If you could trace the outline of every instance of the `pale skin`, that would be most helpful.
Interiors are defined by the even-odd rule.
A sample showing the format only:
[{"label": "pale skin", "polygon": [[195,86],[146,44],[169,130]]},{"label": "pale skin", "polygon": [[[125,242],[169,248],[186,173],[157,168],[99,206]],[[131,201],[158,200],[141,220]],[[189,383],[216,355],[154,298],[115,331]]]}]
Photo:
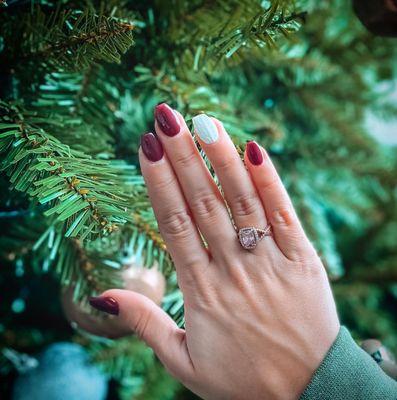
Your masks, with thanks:
[{"label": "pale skin", "polygon": [[[251,400],[260,399],[298,399],[337,336],[340,326],[333,297],[324,266],[304,231],[285,188],[265,150],[261,147],[264,159],[261,165],[253,165],[245,154],[243,163],[221,122],[213,118],[220,137],[215,143],[207,144],[197,138],[213,166],[224,193],[223,197],[201,157],[182,115],[174,111],[181,127],[180,133],[171,137],[164,134],[157,123],[155,129],[165,153],[159,161],[151,162],[139,147],[139,158],[142,171],[161,234],[174,263],[185,302],[185,329],[180,329],[162,309],[145,296],[130,291],[114,289],[106,291],[101,296],[114,298],[119,306],[119,314],[110,322],[122,327],[122,334],[135,333],[152,348],[169,373],[203,399]],[[273,236],[264,237],[253,250],[246,250],[239,244],[235,227],[255,226],[264,228],[269,222],[272,227]],[[208,244],[207,249],[201,240],[199,229]],[[233,220],[229,216],[225,201],[229,205]]]}]

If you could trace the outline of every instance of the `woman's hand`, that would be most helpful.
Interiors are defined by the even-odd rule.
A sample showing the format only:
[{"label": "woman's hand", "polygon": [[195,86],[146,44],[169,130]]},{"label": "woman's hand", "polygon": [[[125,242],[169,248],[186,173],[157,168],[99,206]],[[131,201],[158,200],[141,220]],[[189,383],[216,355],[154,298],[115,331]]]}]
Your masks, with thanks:
[{"label": "woman's hand", "polygon": [[[110,290],[91,300],[92,306],[116,315],[125,332],[135,332],[152,348],[170,373],[195,393],[206,399],[297,399],[305,388],[338,334],[339,324],[334,301],[323,265],[304,232],[285,189],[266,151],[254,142],[248,142],[245,154],[245,167],[228,135],[218,120],[202,115],[194,118],[195,132],[215,171],[221,185],[224,197],[219,191],[197,148],[182,116],[162,103],[155,110],[157,136],[150,133],[143,135],[139,155],[141,167],[160,231],[175,264],[179,284],[185,299],[185,330],[180,329],[164,311],[144,296],[130,291]],[[270,222],[274,236],[265,236],[253,250],[246,250],[240,245],[235,227],[266,227]],[[234,222],[230,219],[225,198],[230,209]],[[203,243],[200,232],[208,245],[208,249]]]}]

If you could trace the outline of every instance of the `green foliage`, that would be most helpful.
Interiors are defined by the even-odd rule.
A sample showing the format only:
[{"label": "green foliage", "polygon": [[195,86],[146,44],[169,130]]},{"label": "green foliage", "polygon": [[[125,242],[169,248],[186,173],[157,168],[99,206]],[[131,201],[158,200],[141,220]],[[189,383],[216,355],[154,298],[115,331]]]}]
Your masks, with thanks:
[{"label": "green foliage", "polygon": [[[365,116],[369,108],[390,119],[397,115],[395,105],[386,102],[375,88],[396,76],[397,49],[393,41],[371,36],[359,23],[345,0],[329,3],[310,0],[240,1],[101,1],[14,2],[0,11],[0,162],[4,189],[0,194],[0,222],[5,221],[6,230],[0,235],[0,256],[7,268],[0,276],[0,289],[7,286],[11,276],[24,282],[51,275],[62,285],[73,290],[73,299],[88,313],[87,297],[111,287],[123,287],[122,272],[132,265],[159,268],[167,280],[167,290],[162,306],[180,326],[184,326],[183,303],[172,262],[160,234],[139,170],[138,151],[140,134],[153,128],[153,106],[165,100],[182,112],[187,120],[202,111],[221,119],[241,155],[247,139],[255,139],[267,148],[283,179],[308,234],[318,250],[333,281],[341,317],[358,338],[376,336],[397,350],[393,309],[397,306],[396,280],[397,252],[395,242],[397,207],[395,185],[397,167],[395,150],[381,146],[365,131]],[[179,386],[162,370],[150,351],[134,340],[111,341],[69,331],[69,337],[88,346],[94,359],[120,384],[120,398],[174,399]],[[58,331],[16,324],[9,298],[6,303],[8,327],[0,326],[0,343],[23,353],[63,337]],[[9,361],[0,358],[0,368],[8,372]],[[201,152],[210,170],[214,174],[206,155]]]},{"label": "green foliage", "polygon": [[[13,43],[9,48],[13,57],[26,61],[34,60],[46,67],[64,68],[78,70],[88,67],[95,61],[120,62],[120,57],[133,43],[132,31],[134,27],[131,23],[109,16],[96,13],[90,6],[86,10],[66,9],[62,10],[58,8],[49,14],[37,6],[33,13],[28,13],[20,19],[13,19],[5,26],[6,39]],[[15,24],[22,25],[19,29],[20,35],[15,36]]]},{"label": "green foliage", "polygon": [[[270,4],[265,10],[259,3],[250,1],[229,1],[220,3],[217,12],[210,12],[211,6],[199,8],[189,16],[192,23],[192,34],[185,39],[187,46],[197,43],[197,47],[194,53],[194,69],[197,70],[208,61],[219,61],[224,58],[229,59],[234,55],[244,59],[244,52],[259,55],[265,54],[261,49],[268,49],[277,47],[277,42],[281,36],[289,37],[290,33],[297,31],[300,25],[300,18],[303,14],[285,14],[283,9],[277,1]],[[192,36],[198,39],[191,41]]]},{"label": "green foliage", "polygon": [[[41,126],[45,129],[49,129],[59,140],[75,149],[105,158],[114,157],[114,140],[111,133],[114,128],[113,103],[109,102],[109,97],[113,95],[110,87],[111,83],[106,79],[104,71],[99,68],[93,67],[81,72],[70,73],[66,72],[54,72],[45,75],[44,82],[39,87],[36,96],[31,99],[29,106],[41,116]],[[105,82],[99,87],[93,87],[89,82],[99,80]]]},{"label": "green foliage", "polygon": [[94,342],[87,342],[87,338],[83,336],[77,339],[83,344],[87,345],[94,361],[97,362],[110,377],[124,383],[119,395],[121,400],[127,400],[132,398],[145,400],[168,399],[173,399],[176,392],[180,388],[180,384],[170,377],[161,365],[159,361],[154,358],[151,349],[147,348],[142,342],[135,338],[134,339],[128,338],[120,340],[116,348],[111,340],[105,340]]},{"label": "green foliage", "polygon": [[33,197],[37,197],[40,204],[48,204],[48,209],[44,212],[45,216],[57,215],[53,223],[65,223],[66,227],[65,237],[80,237],[82,241],[87,238],[93,239],[97,235],[111,232],[129,219],[127,208],[131,201],[126,190],[120,190],[128,181],[128,175],[133,173],[129,167],[120,165],[113,165],[105,161],[93,159],[65,145],[43,130],[34,126],[35,120],[35,115],[24,118],[22,114],[16,111],[15,116],[11,114],[4,115],[0,124],[0,152],[7,152],[0,168],[9,175],[12,188],[27,193]]}]

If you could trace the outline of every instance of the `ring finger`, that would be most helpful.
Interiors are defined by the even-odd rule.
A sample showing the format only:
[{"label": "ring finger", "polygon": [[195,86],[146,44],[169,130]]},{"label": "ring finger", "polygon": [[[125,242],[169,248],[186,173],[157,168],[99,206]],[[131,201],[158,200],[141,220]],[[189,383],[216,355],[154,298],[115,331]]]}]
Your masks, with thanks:
[{"label": "ring finger", "polygon": [[[265,211],[254,184],[238,153],[232,140],[225,130],[222,123],[215,118],[211,118],[204,114],[200,114],[192,119],[196,134],[201,145],[209,159],[221,184],[227,202],[230,208],[236,227],[239,228],[252,226],[264,229],[267,225],[267,221]],[[250,251],[262,254],[263,247],[261,243],[261,246]],[[272,241],[266,240],[267,244]]]}]

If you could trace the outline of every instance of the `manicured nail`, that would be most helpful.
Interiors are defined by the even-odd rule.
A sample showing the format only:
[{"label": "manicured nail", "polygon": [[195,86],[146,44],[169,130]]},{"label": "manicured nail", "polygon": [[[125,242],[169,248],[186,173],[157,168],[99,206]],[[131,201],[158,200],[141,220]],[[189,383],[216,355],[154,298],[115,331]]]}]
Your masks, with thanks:
[{"label": "manicured nail", "polygon": [[119,306],[117,302],[114,298],[110,297],[104,297],[100,296],[98,297],[91,297],[89,300],[90,305],[96,309],[113,315],[118,315],[119,313]]},{"label": "manicured nail", "polygon": [[171,108],[167,104],[163,103],[155,106],[155,118],[159,125],[162,131],[168,136],[174,136],[180,132],[180,125],[176,116]]},{"label": "manicured nail", "polygon": [[217,141],[219,136],[217,127],[211,118],[205,114],[200,114],[192,118],[194,128],[201,140],[207,144],[213,143]]},{"label": "manicured nail", "polygon": [[158,138],[152,133],[146,133],[141,136],[141,145],[143,152],[147,158],[151,161],[155,162],[160,160],[163,156],[164,152],[162,145]]},{"label": "manicured nail", "polygon": [[247,154],[250,162],[254,165],[258,165],[262,164],[263,160],[263,155],[261,150],[258,144],[254,141],[248,141],[246,148],[247,150]]}]

